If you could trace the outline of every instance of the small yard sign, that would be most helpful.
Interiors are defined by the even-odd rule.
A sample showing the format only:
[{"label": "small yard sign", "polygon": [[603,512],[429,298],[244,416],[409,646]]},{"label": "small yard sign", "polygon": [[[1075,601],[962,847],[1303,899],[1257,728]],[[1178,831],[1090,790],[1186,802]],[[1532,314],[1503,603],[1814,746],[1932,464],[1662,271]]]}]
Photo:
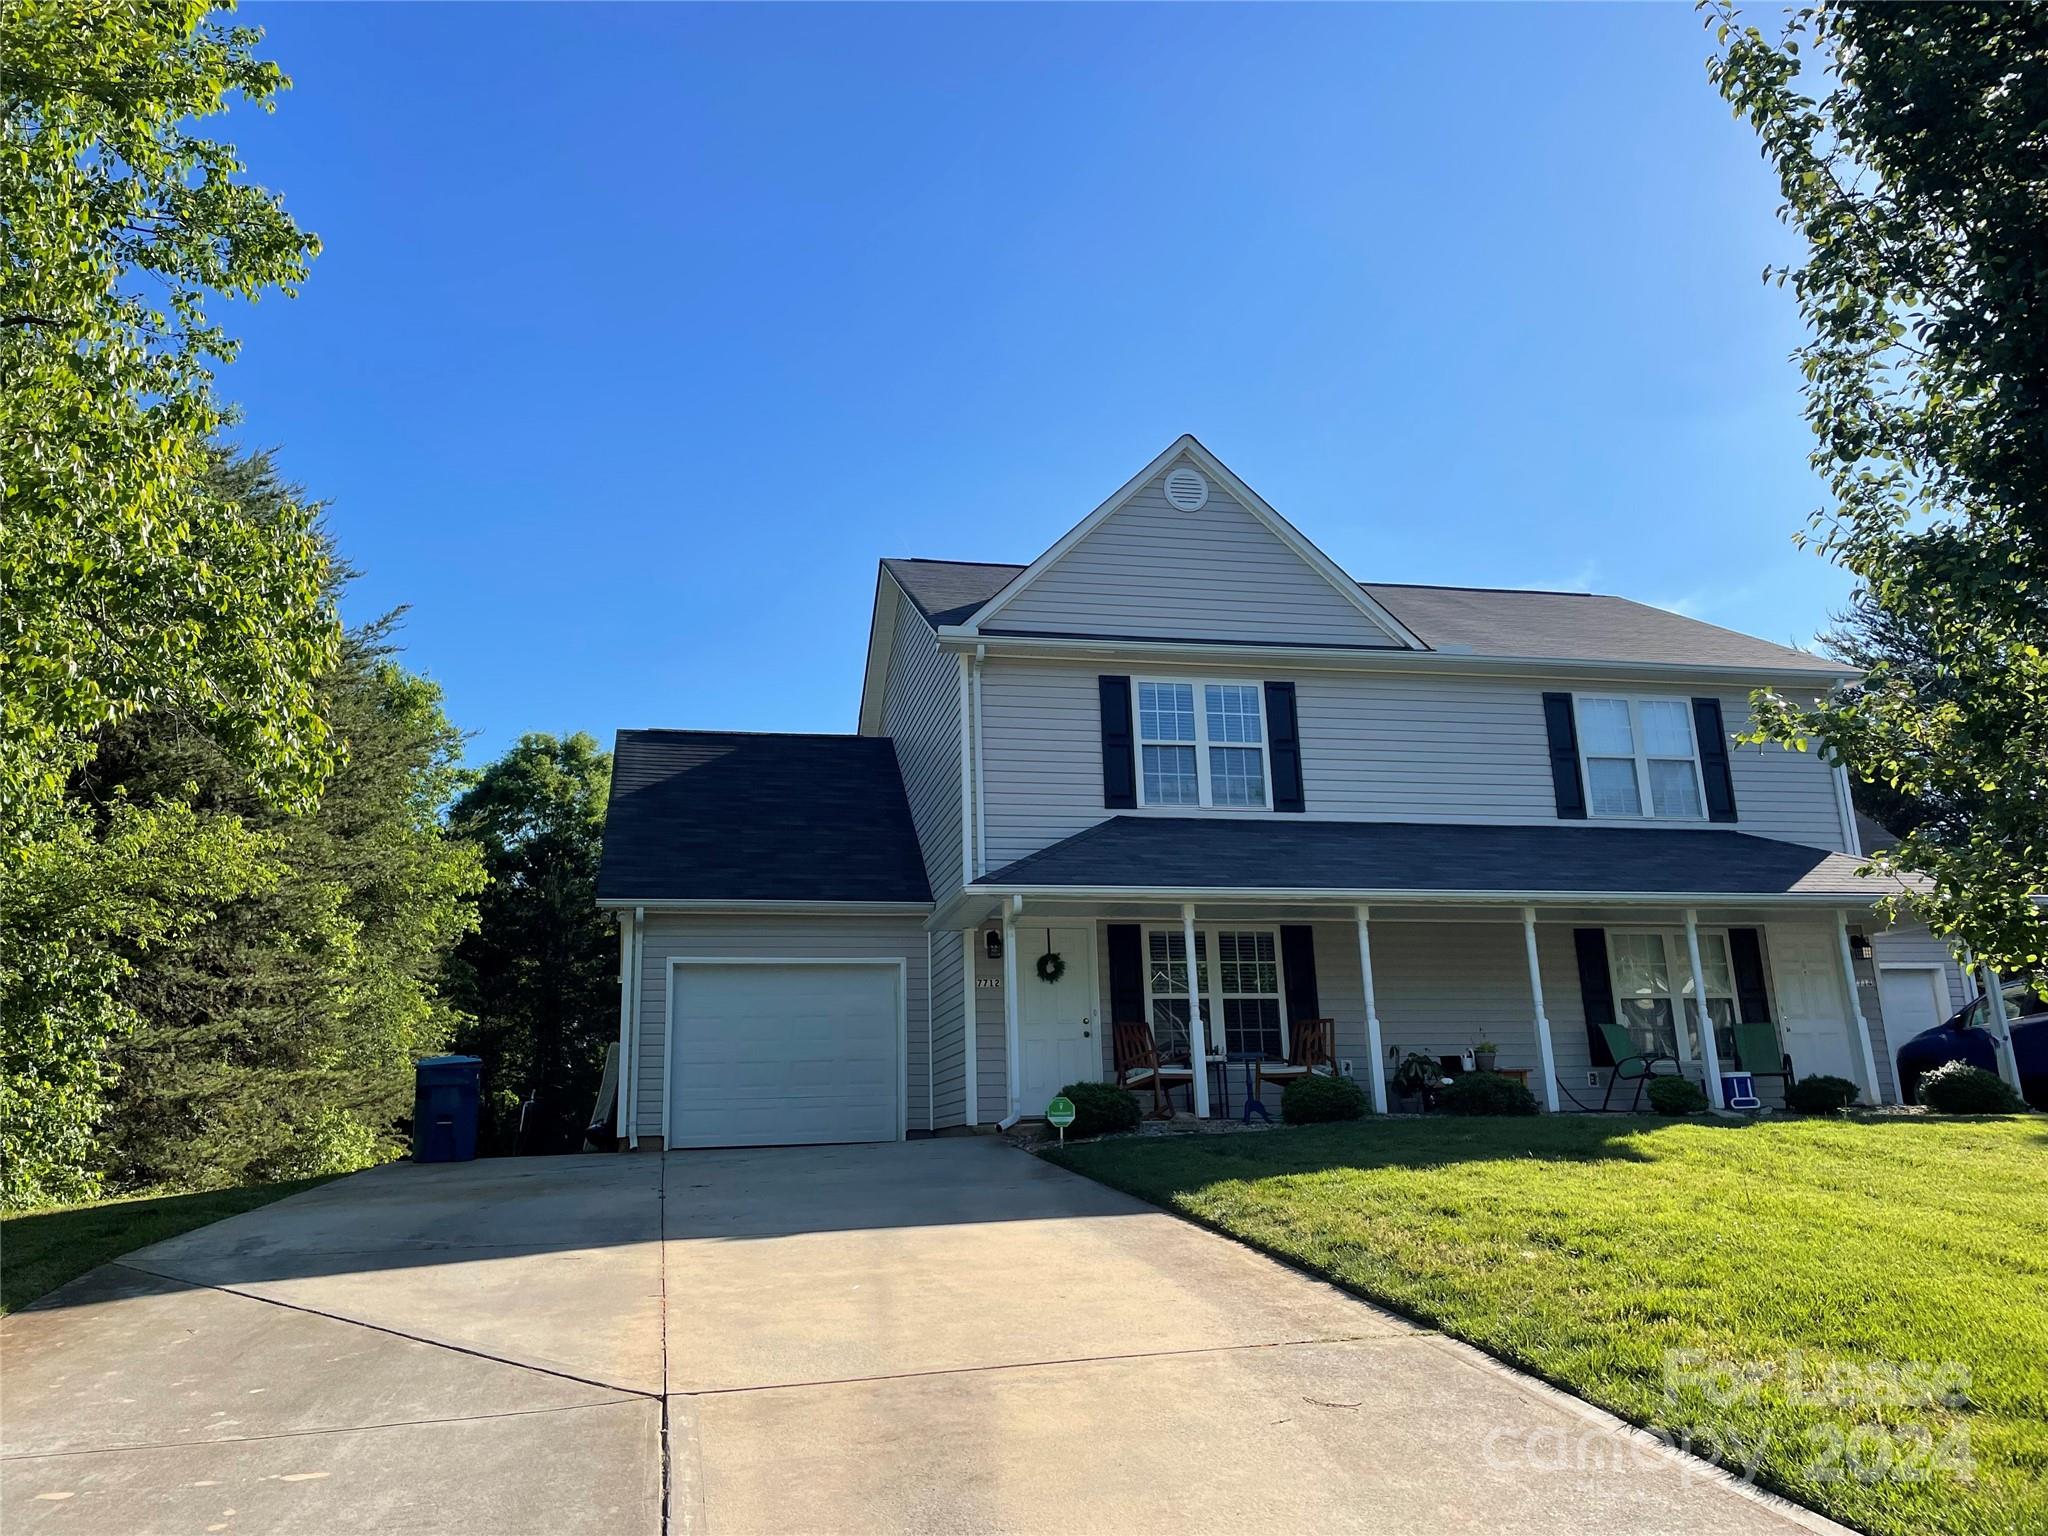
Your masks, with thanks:
[{"label": "small yard sign", "polygon": [[1073,1123],[1076,1117],[1075,1107],[1071,1100],[1063,1096],[1056,1096],[1047,1107],[1045,1117],[1048,1123],[1054,1126],[1060,1133],[1060,1139],[1063,1146],[1065,1129]]}]

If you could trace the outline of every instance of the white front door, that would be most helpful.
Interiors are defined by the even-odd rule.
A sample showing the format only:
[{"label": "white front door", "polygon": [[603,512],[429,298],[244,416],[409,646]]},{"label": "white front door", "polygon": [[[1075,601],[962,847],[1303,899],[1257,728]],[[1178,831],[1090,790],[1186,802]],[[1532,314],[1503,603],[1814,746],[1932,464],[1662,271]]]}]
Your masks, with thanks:
[{"label": "white front door", "polygon": [[[1772,926],[1767,936],[1780,1013],[1779,1028],[1785,1051],[1791,1056],[1795,1076],[1831,1075],[1857,1083],[1863,1082],[1852,1042],[1848,1000],[1844,999],[1837,937],[1830,930]],[[1875,1091],[1865,1083],[1866,1097]]]},{"label": "white front door", "polygon": [[1945,976],[1940,968],[1881,966],[1878,973],[1880,998],[1886,1043],[1893,1050],[1914,1036],[1941,1023],[1951,1012]]},{"label": "white front door", "polygon": [[[1020,1048],[1020,1106],[1023,1116],[1038,1117],[1063,1086],[1079,1081],[1096,1081],[1102,1077],[1101,1045],[1097,1036],[1094,931],[1088,927],[1030,926],[1021,922],[1015,930]],[[1056,983],[1042,980],[1038,968],[1040,958],[1050,951],[1066,962],[1064,971]]]}]

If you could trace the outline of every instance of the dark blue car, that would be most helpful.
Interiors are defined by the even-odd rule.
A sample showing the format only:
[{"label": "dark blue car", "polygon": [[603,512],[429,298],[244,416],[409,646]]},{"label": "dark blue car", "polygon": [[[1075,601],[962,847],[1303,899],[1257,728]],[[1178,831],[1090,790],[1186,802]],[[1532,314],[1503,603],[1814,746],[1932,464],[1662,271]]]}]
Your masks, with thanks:
[{"label": "dark blue car", "polygon": [[[1995,1074],[2000,1070],[1990,1032],[1989,998],[1980,996],[1941,1024],[1908,1039],[1896,1052],[1901,1095],[1907,1103],[1916,1102],[1919,1081],[1926,1073],[1949,1061],[1962,1060]],[[2048,1109],[2048,1005],[2029,983],[2009,980],[2001,989],[2013,1036],[2024,1098],[2036,1109]]]}]

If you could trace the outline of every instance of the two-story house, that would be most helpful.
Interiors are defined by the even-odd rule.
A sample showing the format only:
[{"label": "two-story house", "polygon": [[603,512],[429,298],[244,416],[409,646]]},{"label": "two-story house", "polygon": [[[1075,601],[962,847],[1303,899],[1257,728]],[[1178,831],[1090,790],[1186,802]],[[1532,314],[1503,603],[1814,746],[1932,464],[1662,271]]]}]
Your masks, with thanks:
[{"label": "two-story house", "polygon": [[[1886,1012],[1899,1039],[1966,1002],[1964,978],[1924,933],[1876,933],[1845,775],[1814,754],[1738,744],[1754,687],[1818,695],[1845,676],[1838,663],[1612,596],[1356,582],[1191,437],[1182,437],[1028,566],[881,560],[855,736],[621,731],[599,890],[621,934],[622,1135],[673,1147],[888,1139],[1036,1116],[1065,1083],[1111,1075],[1111,1022],[1144,1021],[1164,1056],[1285,1059],[1293,1020],[1334,1020],[1337,1063],[1387,1109],[1389,1067],[1408,1052],[1451,1055],[1488,1040],[1552,1111],[1600,1105],[1617,1054],[1661,1053],[1721,1098],[1721,1071],[1834,1073],[1891,1098]],[[1191,1074],[1197,1114],[1240,1085],[1225,1067]]]}]

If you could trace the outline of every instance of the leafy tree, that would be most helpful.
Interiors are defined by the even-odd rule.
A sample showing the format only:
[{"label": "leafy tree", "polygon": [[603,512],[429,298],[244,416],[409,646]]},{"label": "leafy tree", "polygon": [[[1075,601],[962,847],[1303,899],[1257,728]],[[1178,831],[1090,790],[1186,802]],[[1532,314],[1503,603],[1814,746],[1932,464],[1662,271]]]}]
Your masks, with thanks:
[{"label": "leafy tree", "polygon": [[450,833],[477,843],[490,881],[479,900],[479,929],[459,945],[449,972],[449,996],[472,1021],[458,1033],[458,1047],[482,1057],[495,1146],[510,1151],[521,1102],[534,1098],[520,1150],[573,1150],[578,1144],[600,1082],[606,1045],[617,1036],[617,930],[595,906],[596,882],[612,762],[587,733],[563,737],[531,733],[485,769],[450,811]]},{"label": "leafy tree", "polygon": [[[267,838],[274,879],[224,906],[215,919],[138,958],[120,991],[140,1021],[113,1053],[118,1072],[100,1139],[107,1173],[119,1187],[226,1185],[362,1167],[396,1149],[392,1129],[411,1107],[413,1059],[445,1045],[456,1019],[439,992],[440,970],[458,937],[472,925],[482,871],[474,847],[445,836],[439,814],[458,786],[462,738],[443,713],[439,689],[393,661],[395,614],[348,634],[339,666],[319,684],[318,707],[346,758],[314,809],[283,811],[265,799],[217,738],[176,714],[142,715],[109,731],[81,785],[91,793],[185,799],[205,815],[236,820]],[[261,455],[228,467],[246,507],[298,501]]]},{"label": "leafy tree", "polygon": [[212,366],[232,358],[237,346],[205,313],[206,298],[292,290],[318,247],[268,191],[244,181],[232,146],[197,136],[189,124],[222,111],[233,94],[266,110],[287,82],[274,64],[253,57],[257,32],[213,22],[200,0],[10,0],[0,36],[0,478],[7,491],[0,583],[8,595],[0,637],[0,816],[20,815],[26,797],[54,797],[87,751],[91,731],[145,707],[172,704],[207,722],[267,792],[305,799],[333,764],[312,681],[336,659],[339,629],[323,594],[326,555],[304,507],[261,521],[238,516],[211,473],[228,409],[213,394]]},{"label": "leafy tree", "polygon": [[247,518],[214,472],[227,409],[213,394],[212,369],[233,356],[234,342],[206,314],[207,298],[292,290],[317,248],[268,192],[243,180],[233,149],[192,130],[235,96],[267,109],[285,77],[253,54],[257,33],[216,23],[198,0],[8,0],[0,33],[0,584],[0,1111],[6,1204],[90,1193],[93,1178],[82,1160],[109,1072],[102,1051],[134,1018],[114,991],[132,955],[191,931],[216,904],[262,890],[261,840],[233,823],[127,799],[94,812],[64,798],[65,785],[89,762],[97,732],[145,709],[183,714],[217,736],[265,798],[307,804],[335,764],[314,683],[337,659],[341,630],[323,594],[327,560],[309,509],[290,504]]},{"label": "leafy tree", "polygon": [[2048,5],[1870,5],[1830,1],[1792,14],[1774,39],[1717,8],[1719,52],[1708,68],[1723,97],[1757,129],[1784,196],[1781,214],[1806,240],[1805,260],[1769,275],[1790,284],[1811,337],[1799,350],[1816,468],[1828,482],[1832,503],[1814,516],[1812,543],[1858,577],[1878,644],[1862,681],[1815,706],[1769,695],[1758,698],[1758,738],[1803,748],[1815,742],[1859,779],[1940,811],[1871,860],[1880,868],[1925,876],[1930,888],[1909,904],[1934,930],[2012,975],[2041,964],[2045,929],[2035,900],[2048,885],[2048,258]]}]

